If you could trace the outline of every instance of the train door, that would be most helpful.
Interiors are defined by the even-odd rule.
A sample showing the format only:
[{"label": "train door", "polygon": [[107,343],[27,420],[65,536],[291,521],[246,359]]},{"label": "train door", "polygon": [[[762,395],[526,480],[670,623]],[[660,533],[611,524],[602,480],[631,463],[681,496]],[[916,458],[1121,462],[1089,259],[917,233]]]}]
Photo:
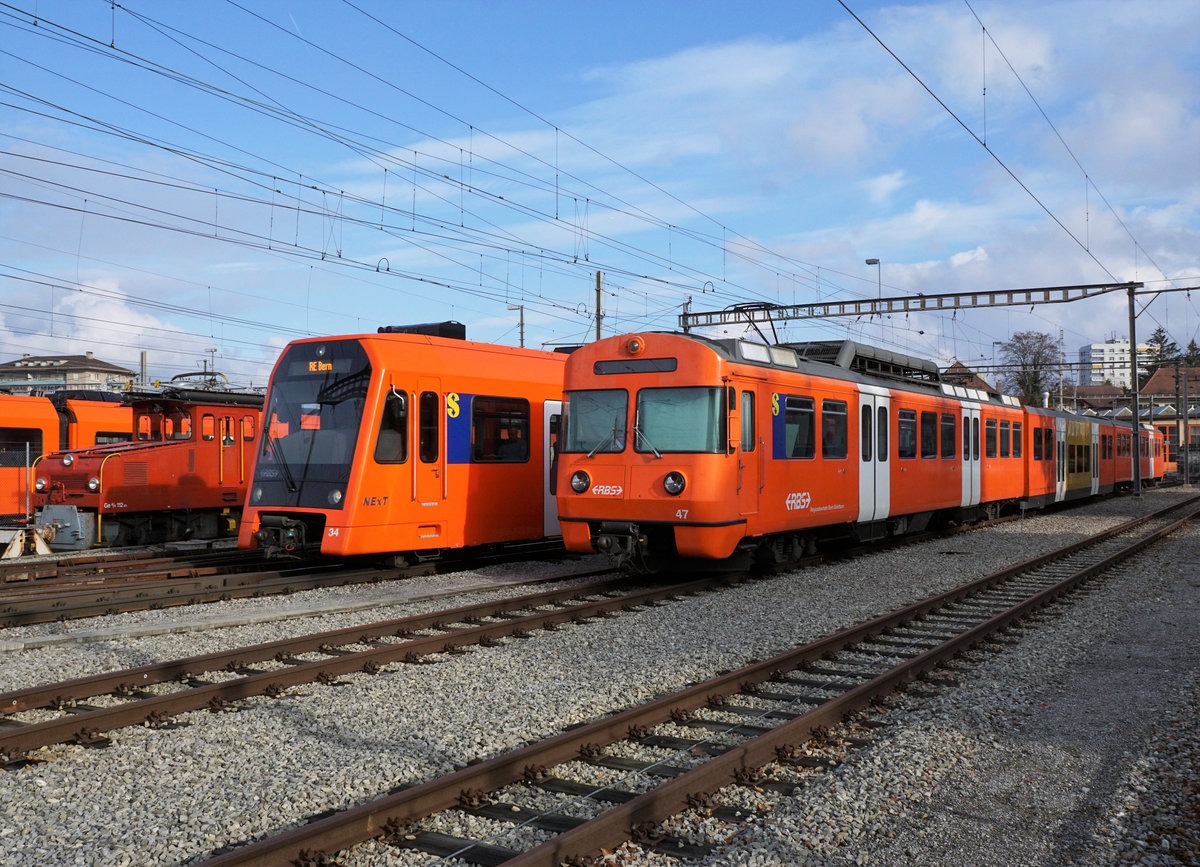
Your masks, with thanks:
[{"label": "train door", "polygon": [[1091,494],[1095,495],[1099,493],[1100,485],[1100,459],[1101,455],[1099,445],[1100,440],[1099,429],[1099,425],[1094,422],[1090,424],[1091,434],[1090,466],[1091,470]]},{"label": "train door", "polygon": [[1055,450],[1056,484],[1055,502],[1062,502],[1066,496],[1067,484],[1066,461],[1067,456],[1066,445],[1066,418],[1055,418]]},{"label": "train door", "polygon": [[887,389],[863,385],[859,391],[859,475],[858,484],[859,506],[858,519],[860,523],[882,520],[888,516],[890,509],[889,438],[890,428],[890,393]]},{"label": "train door", "polygon": [[416,427],[417,460],[413,462],[414,482],[414,500],[422,507],[439,507],[447,496],[445,412],[459,412],[457,403],[452,406],[443,399],[439,378],[418,377],[416,400],[417,412],[413,414]]},{"label": "train door", "polygon": [[755,390],[744,387],[736,391],[738,397],[740,433],[737,452],[738,468],[738,502],[740,515],[751,515],[759,512],[759,500],[763,485],[763,463],[765,459],[765,447],[759,436],[758,423],[755,416],[757,404]]},{"label": "train door", "polygon": [[558,400],[549,400],[544,402],[543,413],[543,536],[561,536],[562,532],[558,517],[556,491],[556,476],[558,467],[557,446],[561,423],[562,402]]},{"label": "train door", "polygon": [[963,508],[979,505],[982,497],[981,484],[982,475],[981,468],[980,429],[981,425],[981,404],[964,401],[961,405],[962,455],[961,503]]}]

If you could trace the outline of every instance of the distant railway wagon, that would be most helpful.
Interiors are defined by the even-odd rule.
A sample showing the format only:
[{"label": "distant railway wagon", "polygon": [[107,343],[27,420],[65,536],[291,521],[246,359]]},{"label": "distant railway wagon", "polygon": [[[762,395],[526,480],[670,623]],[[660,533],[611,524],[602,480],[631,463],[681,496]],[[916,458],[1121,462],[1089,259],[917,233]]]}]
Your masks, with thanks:
[{"label": "distant railway wagon", "polygon": [[34,461],[47,452],[109,443],[129,441],[132,437],[132,412],[119,393],[65,390],[46,397],[0,394],[0,520],[10,521],[30,516],[34,505],[30,471]]},{"label": "distant railway wagon", "polygon": [[37,523],[52,550],[64,550],[234,536],[250,476],[263,399],[260,394],[171,387],[159,393],[130,394],[127,409],[132,415],[133,441],[51,452],[34,465],[34,497],[37,504]]},{"label": "distant railway wagon", "polygon": [[459,322],[381,328],[378,333],[294,341],[285,348],[271,377],[254,475],[238,544],[286,552],[308,547],[334,556],[375,555],[408,563],[433,557],[447,550],[559,536],[551,466],[560,412],[565,355],[468,341]]},{"label": "distant railway wagon", "polygon": [[[608,338],[580,349],[568,359],[564,389],[566,427],[560,460],[559,512],[566,546],[571,550],[614,553],[635,568],[651,570],[676,559],[722,560],[736,555],[779,562],[799,557],[830,536],[868,540],[1114,490],[1132,479],[1134,428],[1120,423],[1024,407],[1014,398],[942,382],[934,363],[848,341],[773,345],[684,334],[651,333]],[[1149,482],[1161,474],[1161,435],[1141,429],[1142,477]]]}]

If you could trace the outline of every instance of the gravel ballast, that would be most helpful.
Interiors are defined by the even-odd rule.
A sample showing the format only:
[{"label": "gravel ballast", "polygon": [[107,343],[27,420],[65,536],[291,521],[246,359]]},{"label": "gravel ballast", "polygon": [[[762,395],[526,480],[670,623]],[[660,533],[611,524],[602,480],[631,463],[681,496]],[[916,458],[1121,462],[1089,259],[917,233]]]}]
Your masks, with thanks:
[{"label": "gravel ballast", "polygon": [[[937,592],[1165,505],[1190,493],[1176,489],[1117,499],[788,575],[460,655],[439,657],[435,665],[389,665],[381,675],[344,677],[345,686],[307,686],[282,699],[246,700],[235,713],[186,713],[183,729],[121,729],[106,750],[61,746],[40,752],[48,761],[0,773],[0,850],[9,864],[176,864],[198,859],[222,846],[270,833],[323,811],[354,804],[626,707]],[[721,845],[707,861],[712,865],[827,863],[914,864],[1197,864],[1196,720],[1200,665],[1200,530],[1177,534],[1058,609],[953,667],[955,685],[917,690],[894,701],[868,746],[851,750],[835,770],[796,775],[796,797],[729,789],[722,798],[770,811],[741,826],[683,814],[675,829]],[[502,587],[381,608],[169,634],[105,638],[0,652],[0,690],[466,603],[520,589]],[[0,641],[173,620],[183,621],[389,593],[377,585],[94,619],[82,624],[0,630]],[[512,578],[510,569],[404,582],[414,595]],[[425,857],[375,841],[346,856],[346,864],[427,864]],[[613,856],[627,863],[671,863],[669,858],[626,849]]]}]

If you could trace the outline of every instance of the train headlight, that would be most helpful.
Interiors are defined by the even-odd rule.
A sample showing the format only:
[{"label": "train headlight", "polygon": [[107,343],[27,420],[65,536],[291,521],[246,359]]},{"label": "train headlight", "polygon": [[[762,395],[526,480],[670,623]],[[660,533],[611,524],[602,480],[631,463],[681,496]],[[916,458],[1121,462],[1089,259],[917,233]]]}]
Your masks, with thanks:
[{"label": "train headlight", "polygon": [[263,494],[263,490],[261,486],[252,489],[250,499],[251,503],[257,504],[262,500]]},{"label": "train headlight", "polygon": [[343,492],[338,489],[332,489],[327,496],[329,504],[336,507],[340,504],[343,498]]},{"label": "train headlight", "polygon": [[63,466],[68,467],[72,466],[75,460],[72,454],[65,454],[62,458],[62,462]]},{"label": "train headlight", "polygon": [[39,477],[35,480],[34,486],[35,490],[39,493],[45,491],[47,486],[47,482],[45,478]]},{"label": "train headlight", "polygon": [[101,486],[100,479],[94,476],[88,479],[88,488],[92,493],[99,491]]},{"label": "train headlight", "polygon": [[686,488],[686,479],[680,472],[671,471],[665,476],[663,484],[666,492],[673,496],[679,495]]},{"label": "train headlight", "polygon": [[570,481],[571,489],[577,493],[583,493],[590,487],[590,479],[588,475],[585,471],[580,470],[573,473]]}]

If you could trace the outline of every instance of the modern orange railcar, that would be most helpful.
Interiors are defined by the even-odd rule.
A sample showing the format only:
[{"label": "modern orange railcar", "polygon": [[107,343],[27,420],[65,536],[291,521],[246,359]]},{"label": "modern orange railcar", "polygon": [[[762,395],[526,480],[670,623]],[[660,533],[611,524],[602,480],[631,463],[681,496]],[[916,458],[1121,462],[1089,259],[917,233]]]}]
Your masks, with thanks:
[{"label": "modern orange railcar", "polygon": [[288,552],[304,548],[335,556],[368,555],[408,562],[434,557],[447,550],[559,536],[553,492],[552,460],[561,402],[565,354],[467,341],[460,323],[434,323],[427,325],[380,328],[379,333],[295,341],[286,347],[272,374],[253,482],[246,503],[239,545]]},{"label": "modern orange railcar", "polygon": [[30,479],[32,463],[48,451],[80,448],[99,444],[128,441],[132,438],[132,412],[119,393],[84,391],[63,391],[47,397],[0,395],[0,520],[22,519],[31,514],[34,504]]},{"label": "modern orange railcar", "polygon": [[849,342],[766,345],[739,340],[656,333],[608,338],[578,350],[568,362],[564,389],[566,430],[561,456],[559,511],[568,550],[614,553],[633,568],[650,570],[676,559],[724,560],[737,555],[780,562],[811,551],[819,540],[837,536],[871,539],[1028,507],[1036,497],[1048,502],[1099,493],[1099,422],[1065,414],[1031,413],[1014,398],[941,382],[934,363]]},{"label": "modern orange railcar", "polygon": [[135,439],[129,442],[49,453],[34,465],[37,522],[53,551],[195,539],[208,539],[235,534],[250,474],[263,397],[259,394],[172,387],[155,394],[132,394],[128,399]]}]

